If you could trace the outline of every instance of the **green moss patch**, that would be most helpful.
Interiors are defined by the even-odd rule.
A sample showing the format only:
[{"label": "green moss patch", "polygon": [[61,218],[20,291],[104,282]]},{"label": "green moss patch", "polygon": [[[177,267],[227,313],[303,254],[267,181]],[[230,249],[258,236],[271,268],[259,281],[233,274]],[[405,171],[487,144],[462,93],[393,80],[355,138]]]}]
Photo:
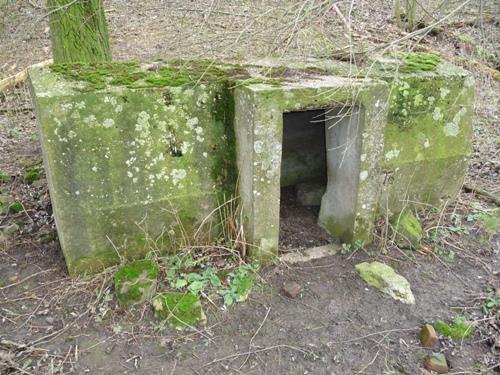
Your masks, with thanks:
[{"label": "green moss patch", "polygon": [[452,339],[452,340],[457,341],[461,340],[470,336],[474,333],[475,327],[473,323],[469,321],[465,318],[461,316],[457,316],[448,323],[440,320],[435,323],[434,326],[437,332]]},{"label": "green moss patch", "polygon": [[438,65],[441,61],[440,57],[432,54],[426,53],[408,53],[402,58],[403,63],[401,67],[400,66],[400,71],[406,73],[413,73],[425,71],[435,71]]},{"label": "green moss patch", "polygon": [[146,67],[137,62],[114,62],[83,64],[78,63],[70,64],[56,64],[49,66],[52,71],[61,75],[66,79],[87,82],[86,87],[81,91],[91,91],[103,89],[107,86],[124,86],[131,88],[177,87],[200,82],[214,82],[230,78],[235,79],[241,79],[249,77],[245,69],[238,65],[232,64],[214,64],[208,60],[178,61],[174,60],[168,62],[158,62]]},{"label": "green moss patch", "polygon": [[146,260],[140,260],[128,264],[117,271],[114,277],[115,287],[115,293],[120,304],[125,305],[131,305],[143,302],[151,298],[155,291],[157,282],[158,270],[158,266],[153,262]]},{"label": "green moss patch", "polygon": [[[287,80],[291,80],[295,77],[306,77],[319,74],[325,74],[324,70],[307,67],[302,69],[279,66],[269,67],[264,67],[216,62],[209,60],[174,60],[164,61],[160,60],[148,65],[137,62],[117,62],[54,64],[50,66],[50,70],[61,75],[66,79],[85,83],[84,87],[79,88],[80,91],[87,92],[103,89],[108,86],[124,86],[131,89],[169,87],[176,87],[211,82],[225,82],[229,81],[237,85],[246,85],[260,83],[264,83],[277,86]],[[249,71],[249,67],[259,69],[260,76],[252,76]]]},{"label": "green moss patch", "polygon": [[423,231],[420,223],[413,213],[409,210],[405,210],[398,215],[395,215],[391,222],[394,232],[395,238],[395,242],[401,247],[408,247],[417,248],[420,244],[423,235]]},{"label": "green moss patch", "polygon": [[168,321],[174,328],[181,329],[192,327],[197,324],[206,324],[206,317],[199,299],[197,296],[189,292],[183,293],[175,292],[171,292],[158,295],[153,301],[153,306],[155,311],[155,315],[159,320]]},{"label": "green moss patch", "polygon": [[14,201],[16,202],[11,203],[9,207],[9,211],[13,213],[18,213],[24,210],[24,207],[22,203],[18,201]]}]

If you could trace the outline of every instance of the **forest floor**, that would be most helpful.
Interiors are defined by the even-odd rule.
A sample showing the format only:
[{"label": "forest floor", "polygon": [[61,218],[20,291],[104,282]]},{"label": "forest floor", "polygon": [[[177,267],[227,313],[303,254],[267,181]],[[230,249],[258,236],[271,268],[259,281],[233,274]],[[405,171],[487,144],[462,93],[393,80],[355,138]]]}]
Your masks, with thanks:
[{"label": "forest floor", "polygon": [[[57,238],[29,90],[23,83],[0,95],[0,198],[19,203],[16,212],[0,212],[0,227],[5,235],[0,238],[0,374],[51,374],[56,373],[123,374],[419,374],[428,351],[420,347],[418,335],[423,323],[463,316],[475,323],[474,335],[458,342],[442,337],[438,349],[447,356],[452,374],[500,374],[500,220],[498,208],[489,197],[463,189],[456,200],[437,212],[421,212],[427,252],[409,252],[387,244],[382,237],[370,247],[361,249],[343,248],[342,252],[314,261],[291,266],[283,263],[259,270],[259,281],[246,302],[223,309],[221,301],[203,302],[209,323],[198,331],[176,331],[157,323],[148,304],[129,309],[120,308],[113,295],[112,270],[93,277],[69,279]],[[395,26],[389,1],[377,0],[338,3],[338,7],[327,1],[278,2],[269,0],[201,1],[143,1],[105,0],[114,58],[147,60],[156,57],[216,57],[236,61],[267,56],[282,58],[296,55],[328,58],[342,55],[350,42],[356,51],[386,47],[390,42],[408,35]],[[482,18],[477,18],[478,10],[470,6],[442,24],[437,32],[416,35],[392,46],[401,50],[426,48],[473,71],[477,84],[474,121],[474,151],[465,182],[498,196],[500,192],[500,169],[499,82],[490,76],[499,69],[498,46],[499,25],[485,7]],[[20,1],[0,0],[0,79],[50,57],[50,40],[44,0]],[[416,305],[404,305],[367,286],[354,271],[354,264],[375,259],[391,265],[409,281],[416,299]],[[291,280],[301,285],[302,292],[294,300],[283,295],[282,286]],[[300,247],[299,235],[287,244]]]}]

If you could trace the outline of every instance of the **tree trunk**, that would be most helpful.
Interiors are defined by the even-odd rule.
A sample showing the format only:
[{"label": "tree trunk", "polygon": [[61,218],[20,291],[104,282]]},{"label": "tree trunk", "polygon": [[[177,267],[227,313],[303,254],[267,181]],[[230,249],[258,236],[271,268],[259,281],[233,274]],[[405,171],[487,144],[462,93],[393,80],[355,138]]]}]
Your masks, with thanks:
[{"label": "tree trunk", "polygon": [[104,13],[103,0],[47,0],[49,11],[50,28],[54,63],[61,63],[84,62],[82,63],[109,61],[111,60],[111,55],[108,32]]}]

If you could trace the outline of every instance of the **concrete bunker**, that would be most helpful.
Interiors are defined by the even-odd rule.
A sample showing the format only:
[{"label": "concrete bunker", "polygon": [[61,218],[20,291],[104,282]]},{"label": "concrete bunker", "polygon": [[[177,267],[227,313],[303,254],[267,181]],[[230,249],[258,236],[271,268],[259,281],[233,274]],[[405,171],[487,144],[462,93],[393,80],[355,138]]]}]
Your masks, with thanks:
[{"label": "concrete bunker", "polygon": [[[119,262],[121,257],[136,259],[146,256],[150,237],[161,243],[164,253],[181,249],[183,239],[199,241],[199,228],[220,204],[220,199],[236,192],[249,256],[264,261],[273,260],[279,252],[281,187],[320,182],[327,189],[318,193],[312,203],[319,204],[318,223],[334,238],[347,243],[357,240],[369,242],[377,215],[388,212],[397,213],[411,201],[439,206],[441,201],[457,195],[471,151],[470,137],[474,82],[469,73],[438,59],[431,70],[415,71],[413,62],[428,58],[417,54],[391,60],[380,60],[378,70],[368,78],[361,72],[353,78],[341,63],[324,64],[318,61],[311,65],[289,62],[285,77],[266,77],[270,66],[224,64],[206,65],[199,61],[161,62],[159,70],[150,71],[145,64],[116,62],[101,66],[53,66],[29,71],[49,186],[60,243],[71,274],[97,271]],[[409,62],[411,68],[395,78],[393,64]],[[316,127],[305,135],[301,129],[292,130],[295,122],[308,123]],[[278,64],[273,71],[283,72]]]}]

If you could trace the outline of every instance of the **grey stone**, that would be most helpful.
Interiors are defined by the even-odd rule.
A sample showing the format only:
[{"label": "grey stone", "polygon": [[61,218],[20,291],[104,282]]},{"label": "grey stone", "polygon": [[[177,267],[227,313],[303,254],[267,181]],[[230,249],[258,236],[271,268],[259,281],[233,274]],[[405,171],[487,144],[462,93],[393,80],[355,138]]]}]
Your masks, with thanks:
[{"label": "grey stone", "polygon": [[444,374],[448,373],[448,366],[446,358],[444,354],[440,353],[431,353],[433,354],[427,356],[424,363],[426,369],[432,371],[433,371],[439,374]]},{"label": "grey stone", "polygon": [[283,288],[283,293],[286,297],[291,298],[293,299],[298,297],[302,290],[302,289],[301,285],[296,282],[290,281],[288,281],[284,283]]},{"label": "grey stone", "polygon": [[360,275],[360,277],[370,285],[376,288],[395,299],[407,304],[415,304],[415,299],[411,290],[409,282],[402,276],[396,273],[391,267],[377,261],[375,261],[370,263],[366,262],[358,264],[355,267]]}]

